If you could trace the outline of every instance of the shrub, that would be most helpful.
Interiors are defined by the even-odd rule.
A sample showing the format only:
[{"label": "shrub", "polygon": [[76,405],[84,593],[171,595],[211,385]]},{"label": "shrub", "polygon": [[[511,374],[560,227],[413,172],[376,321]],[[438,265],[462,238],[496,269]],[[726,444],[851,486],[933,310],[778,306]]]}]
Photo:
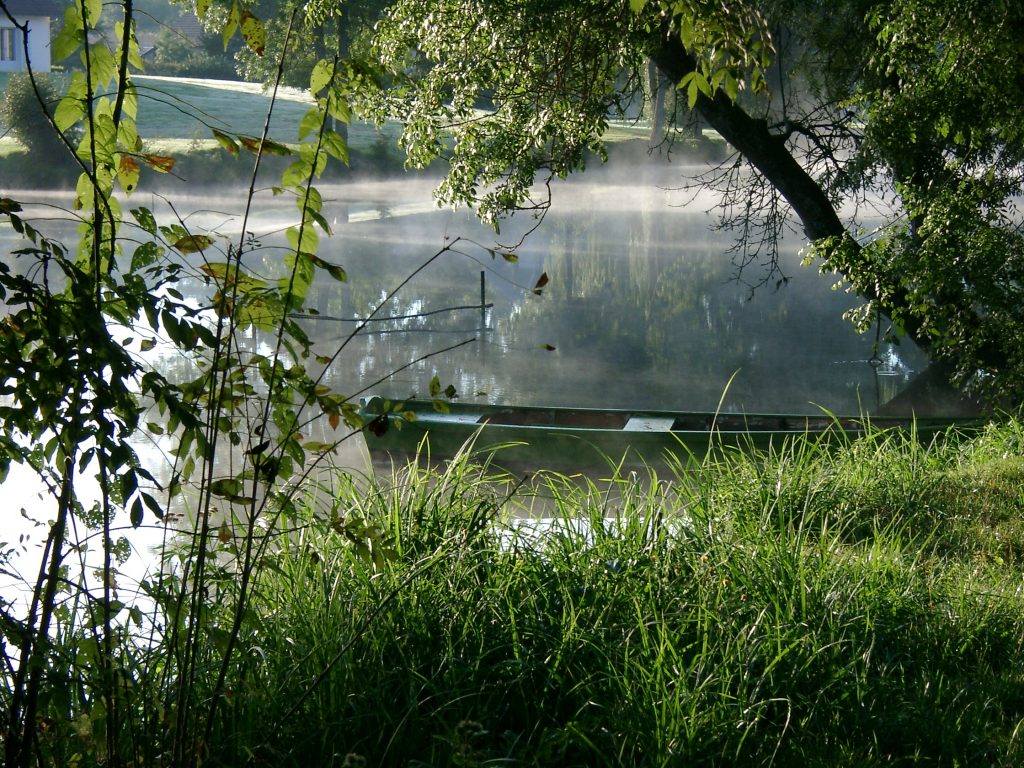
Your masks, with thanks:
[{"label": "shrub", "polygon": [[28,75],[24,73],[14,73],[9,77],[0,106],[0,116],[12,135],[33,154],[46,152],[48,157],[59,156],[67,152],[55,130],[48,121],[43,105],[52,113],[59,99],[58,88],[51,78],[44,75],[36,75],[36,83],[39,91],[38,96]]}]

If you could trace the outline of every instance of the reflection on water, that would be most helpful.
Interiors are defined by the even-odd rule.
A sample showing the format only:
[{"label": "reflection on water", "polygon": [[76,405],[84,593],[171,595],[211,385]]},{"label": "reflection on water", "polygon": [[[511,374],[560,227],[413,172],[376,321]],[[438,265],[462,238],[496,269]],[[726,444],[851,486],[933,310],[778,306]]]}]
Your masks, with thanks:
[{"label": "reflection on water", "polygon": [[[347,346],[326,374],[326,383],[349,395],[371,390],[397,399],[424,392],[433,374],[455,385],[461,398],[507,403],[685,410],[716,409],[721,399],[726,410],[816,412],[819,406],[838,413],[870,412],[898,391],[925,360],[911,345],[875,347],[875,334],[858,335],[842,316],[857,300],[832,286],[836,278],[799,265],[800,239],[784,244],[782,267],[789,281],[776,291],[773,284],[754,291],[734,279],[729,234],[712,231],[703,207],[676,207],[680,201],[648,179],[635,186],[578,181],[557,187],[551,212],[508,261],[486,249],[496,238],[467,212],[432,211],[428,181],[323,186],[325,218],[335,225],[335,237],[321,240],[321,256],[344,266],[350,279],[344,284],[326,279],[313,287],[307,302],[320,317],[301,320],[321,354],[333,354],[357,326],[351,320],[367,317],[406,276],[447,244],[456,244],[419,274],[379,311],[377,318],[401,318],[372,324]],[[280,274],[284,229],[298,217],[292,200],[271,197],[243,225],[260,248],[249,256],[249,265],[263,274]],[[233,203],[196,196],[175,201],[190,225],[236,238],[244,223]],[[499,239],[513,243],[537,222],[514,218]],[[477,309],[437,312],[449,307],[479,306],[481,299],[481,270],[486,278],[487,317]],[[430,358],[432,352],[471,338],[473,343]],[[550,279],[539,296],[531,290],[543,273]],[[0,239],[6,254],[14,233],[4,227]],[[162,210],[160,200],[132,200]]]},{"label": "reflection on water", "polygon": [[[554,210],[515,252],[518,260],[511,263],[466,240],[432,264],[382,309],[380,316],[402,317],[390,323],[372,323],[328,373],[330,383],[346,393],[368,388],[396,399],[425,391],[432,374],[454,383],[462,398],[507,403],[685,410],[715,409],[723,397],[728,410],[818,412],[818,405],[840,413],[871,411],[894,394],[925,360],[911,345],[875,348],[875,335],[858,335],[842,316],[857,300],[833,287],[836,278],[799,265],[799,240],[783,248],[786,285],[755,290],[733,279],[736,270],[725,252],[731,243],[727,235],[711,232],[704,212],[669,207],[665,193],[646,187],[607,187],[578,183],[559,189]],[[323,352],[337,346],[354,327],[345,320],[370,314],[387,291],[444,244],[446,238],[461,236],[492,246],[495,235],[478,227],[469,215],[437,212],[361,221],[341,228],[323,256],[345,264],[350,282],[319,285],[311,301],[322,318],[304,322]],[[486,275],[487,330],[481,333],[478,309],[409,319],[409,315],[480,303],[480,271]],[[409,362],[468,337],[475,343],[424,361],[378,385],[373,384]],[[540,296],[532,291],[542,273],[550,277]],[[502,233],[502,241],[515,241],[519,235]]]}]

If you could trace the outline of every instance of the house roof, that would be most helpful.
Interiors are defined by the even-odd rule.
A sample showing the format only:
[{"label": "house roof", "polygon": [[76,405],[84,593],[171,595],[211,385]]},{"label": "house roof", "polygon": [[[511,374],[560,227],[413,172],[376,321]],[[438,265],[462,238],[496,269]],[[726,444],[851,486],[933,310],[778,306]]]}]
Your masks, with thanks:
[{"label": "house roof", "polygon": [[5,4],[8,11],[14,16],[40,16],[59,17],[63,15],[62,6],[53,0],[5,0]]}]

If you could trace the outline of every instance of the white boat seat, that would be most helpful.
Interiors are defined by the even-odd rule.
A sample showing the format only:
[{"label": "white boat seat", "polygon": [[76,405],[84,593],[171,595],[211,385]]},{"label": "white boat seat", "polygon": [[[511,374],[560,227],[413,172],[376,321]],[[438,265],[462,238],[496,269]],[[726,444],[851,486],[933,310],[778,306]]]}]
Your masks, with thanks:
[{"label": "white boat seat", "polygon": [[670,430],[675,420],[674,417],[634,416],[629,419],[624,428],[624,431],[663,432]]}]

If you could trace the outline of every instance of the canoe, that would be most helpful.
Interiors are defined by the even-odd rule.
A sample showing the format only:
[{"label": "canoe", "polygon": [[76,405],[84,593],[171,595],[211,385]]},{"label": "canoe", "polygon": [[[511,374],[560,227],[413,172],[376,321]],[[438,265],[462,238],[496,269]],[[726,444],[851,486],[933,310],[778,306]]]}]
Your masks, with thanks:
[{"label": "canoe", "polygon": [[637,466],[703,457],[713,447],[733,447],[756,450],[778,447],[797,436],[828,440],[859,437],[867,428],[912,430],[923,441],[965,422],[953,418],[886,419],[782,414],[752,414],[494,405],[424,400],[391,401],[375,396],[361,401],[360,412],[366,444],[373,455],[402,459],[417,457],[436,461],[452,458],[472,440],[472,450],[478,453],[494,453],[497,465],[508,467],[575,468],[619,464]]}]

